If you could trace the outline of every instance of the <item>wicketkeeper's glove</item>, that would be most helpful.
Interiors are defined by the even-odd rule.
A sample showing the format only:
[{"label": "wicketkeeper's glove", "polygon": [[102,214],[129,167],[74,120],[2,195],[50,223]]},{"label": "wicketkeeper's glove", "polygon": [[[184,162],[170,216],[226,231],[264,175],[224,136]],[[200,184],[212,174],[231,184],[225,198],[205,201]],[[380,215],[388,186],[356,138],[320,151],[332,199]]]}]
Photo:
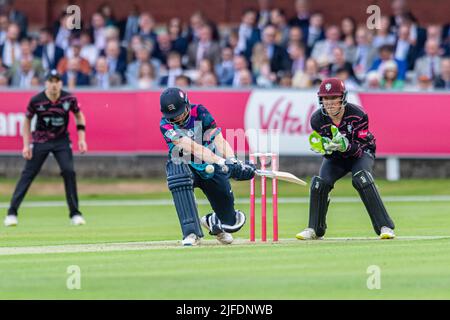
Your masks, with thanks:
[{"label": "wicketkeeper's glove", "polygon": [[325,149],[325,145],[326,146],[332,141],[329,138],[320,136],[319,132],[313,131],[311,135],[309,137],[309,141],[311,150],[317,153],[322,154],[331,154],[332,152]]},{"label": "wicketkeeper's glove", "polygon": [[349,146],[349,142],[345,135],[344,135],[339,131],[337,127],[333,125],[331,128],[332,133],[333,137],[330,144],[327,146],[329,150],[343,152],[347,151]]}]

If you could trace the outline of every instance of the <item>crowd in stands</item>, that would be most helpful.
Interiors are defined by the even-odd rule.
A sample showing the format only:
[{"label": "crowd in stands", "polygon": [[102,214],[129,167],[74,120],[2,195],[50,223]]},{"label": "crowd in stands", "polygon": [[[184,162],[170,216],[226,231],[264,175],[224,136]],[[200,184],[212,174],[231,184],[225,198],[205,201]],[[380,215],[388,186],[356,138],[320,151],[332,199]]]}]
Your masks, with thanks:
[{"label": "crowd in stands", "polygon": [[342,79],[349,90],[368,89],[421,90],[450,89],[450,24],[423,26],[409,9],[407,0],[392,0],[389,15],[382,15],[379,29],[369,30],[365,21],[359,25],[351,16],[344,17],[339,25],[328,24],[321,12],[311,12],[309,0],[293,0],[293,8],[288,12],[274,6],[276,1],[258,0],[258,7],[245,9],[239,23],[234,26],[219,26],[200,12],[193,12],[188,22],[175,17],[167,21],[156,21],[150,12],[141,12],[136,6],[124,21],[116,19],[113,5],[104,3],[87,21],[83,21],[81,30],[69,30],[70,18],[64,11],[53,26],[34,31],[28,30],[27,17],[15,9],[13,0],[2,0],[0,7],[0,87],[14,87],[24,89],[43,85],[45,72],[56,68],[63,76],[63,83],[70,89],[87,86],[105,89],[121,87],[148,89],[169,86],[225,87],[238,88],[253,86],[266,88],[277,87],[316,88],[324,77],[334,76]]}]

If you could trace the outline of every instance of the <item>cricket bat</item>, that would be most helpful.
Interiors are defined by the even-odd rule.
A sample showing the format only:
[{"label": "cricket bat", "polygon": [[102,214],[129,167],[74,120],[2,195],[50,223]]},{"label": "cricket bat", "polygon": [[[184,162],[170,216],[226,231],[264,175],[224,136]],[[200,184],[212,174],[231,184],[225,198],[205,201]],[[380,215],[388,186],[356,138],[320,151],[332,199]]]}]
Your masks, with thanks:
[{"label": "cricket bat", "polygon": [[255,171],[258,176],[262,176],[274,179],[278,179],[284,181],[301,185],[306,186],[307,184],[306,182],[300,179],[291,173],[279,171],[258,170]]}]

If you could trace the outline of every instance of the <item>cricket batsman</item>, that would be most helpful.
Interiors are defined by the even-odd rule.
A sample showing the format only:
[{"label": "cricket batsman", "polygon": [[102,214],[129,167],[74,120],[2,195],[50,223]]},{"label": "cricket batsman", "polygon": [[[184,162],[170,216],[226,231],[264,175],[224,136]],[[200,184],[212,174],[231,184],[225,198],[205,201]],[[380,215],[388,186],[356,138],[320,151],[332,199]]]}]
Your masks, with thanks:
[{"label": "cricket batsman", "polygon": [[347,102],[347,92],[344,84],[340,79],[330,78],[323,81],[319,89],[318,96],[320,108],[312,115],[311,126],[314,131],[310,137],[310,143],[313,151],[323,154],[324,158],[320,170],[319,176],[314,176],[311,182],[310,195],[309,226],[303,231],[297,234],[296,238],[300,240],[308,240],[321,239],[327,230],[326,218],[329,202],[329,194],[337,181],[351,171],[353,186],[358,192],[365,206],[377,235],[382,239],[391,239],[395,237],[394,230],[395,226],[388,213],[377,190],[372,173],[374,164],[376,147],[375,138],[369,130],[369,123],[367,114],[358,106]]},{"label": "cricket batsman", "polygon": [[[229,179],[242,180],[250,180],[254,177],[256,168],[253,164],[240,162],[236,157],[233,150],[222,134],[213,117],[203,105],[195,104],[190,104],[186,93],[178,88],[168,88],[160,95],[160,105],[162,116],[160,123],[160,129],[169,149],[169,158],[166,165],[168,187],[172,194],[183,236],[182,245],[187,246],[198,245],[203,235],[201,225],[207,229],[210,235],[216,236],[217,240],[223,244],[231,244],[233,240],[232,234],[240,230],[245,223],[246,219],[244,213],[234,208],[234,197]],[[213,212],[206,215],[199,220],[197,205],[194,193],[196,187],[200,188],[210,202]]]},{"label": "cricket batsman", "polygon": [[[67,203],[70,211],[70,217],[72,225],[84,225],[85,221],[79,209],[76,180],[72,150],[68,130],[70,112],[74,113],[76,119],[78,135],[78,145],[81,153],[87,152],[87,146],[85,136],[85,118],[78,105],[77,99],[70,93],[62,90],[63,83],[60,74],[53,70],[46,75],[45,90],[31,98],[27,108],[25,120],[23,126],[23,156],[26,160],[26,164],[13,194],[8,212],[4,222],[5,227],[16,226],[18,222],[18,210],[30,186],[50,153],[53,154],[61,170],[61,175],[64,181],[65,190]],[[36,116],[36,128],[31,134],[31,121]],[[32,143],[29,139],[32,135]]]}]

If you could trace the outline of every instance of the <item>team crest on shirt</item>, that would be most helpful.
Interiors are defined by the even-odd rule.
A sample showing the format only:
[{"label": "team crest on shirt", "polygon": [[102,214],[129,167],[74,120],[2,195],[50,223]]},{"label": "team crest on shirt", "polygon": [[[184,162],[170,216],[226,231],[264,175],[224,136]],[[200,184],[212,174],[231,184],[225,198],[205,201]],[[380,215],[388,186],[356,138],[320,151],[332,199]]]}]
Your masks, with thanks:
[{"label": "team crest on shirt", "polygon": [[347,129],[348,133],[351,133],[353,129],[352,125],[348,124],[350,125],[347,125]]},{"label": "team crest on shirt", "polygon": [[325,86],[326,91],[330,91],[332,87],[332,84],[331,83],[327,83]]},{"label": "team crest on shirt", "polygon": [[70,102],[67,101],[63,103],[63,109],[67,112],[69,110],[70,106]]},{"label": "team crest on shirt", "polygon": [[44,106],[43,105],[39,105],[37,109],[37,111],[45,111],[46,110]]}]

